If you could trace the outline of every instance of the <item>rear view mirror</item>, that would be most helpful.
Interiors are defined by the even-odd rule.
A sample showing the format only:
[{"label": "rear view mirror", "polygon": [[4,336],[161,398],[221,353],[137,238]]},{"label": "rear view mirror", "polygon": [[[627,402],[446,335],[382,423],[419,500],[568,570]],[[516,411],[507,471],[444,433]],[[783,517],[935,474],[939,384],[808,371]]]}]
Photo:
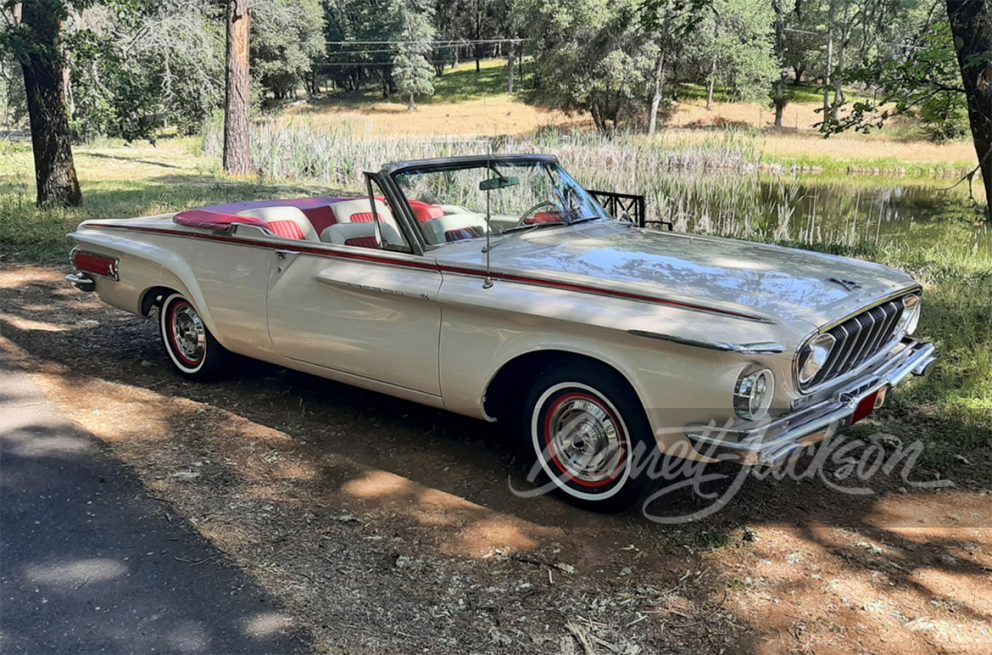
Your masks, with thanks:
[{"label": "rear view mirror", "polygon": [[486,191],[497,190],[519,185],[519,179],[516,177],[497,177],[484,180],[480,182],[479,187],[480,191]]}]

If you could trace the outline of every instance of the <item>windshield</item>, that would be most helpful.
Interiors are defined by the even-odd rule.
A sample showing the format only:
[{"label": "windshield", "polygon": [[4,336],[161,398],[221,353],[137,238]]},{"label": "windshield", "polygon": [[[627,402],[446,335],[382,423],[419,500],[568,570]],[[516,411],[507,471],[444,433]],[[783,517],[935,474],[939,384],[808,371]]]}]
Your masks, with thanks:
[{"label": "windshield", "polygon": [[393,178],[409,203],[418,226],[428,244],[437,245],[459,240],[485,236],[487,212],[493,236],[515,231],[567,225],[577,222],[608,217],[602,207],[558,165],[543,161],[524,161],[508,162],[495,160],[490,162],[473,162],[458,166],[432,166],[395,173]]}]

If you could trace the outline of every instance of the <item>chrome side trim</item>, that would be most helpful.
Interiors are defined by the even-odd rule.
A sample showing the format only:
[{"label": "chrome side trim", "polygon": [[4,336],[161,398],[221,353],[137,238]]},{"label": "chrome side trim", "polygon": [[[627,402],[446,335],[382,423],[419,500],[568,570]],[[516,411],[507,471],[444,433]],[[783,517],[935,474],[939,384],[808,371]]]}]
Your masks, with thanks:
[{"label": "chrome side trim", "polygon": [[628,330],[629,334],[636,336],[667,341],[684,345],[740,354],[776,354],[785,352],[786,348],[782,345],[774,342],[761,342],[741,344],[691,339],[683,337],[641,330]]}]

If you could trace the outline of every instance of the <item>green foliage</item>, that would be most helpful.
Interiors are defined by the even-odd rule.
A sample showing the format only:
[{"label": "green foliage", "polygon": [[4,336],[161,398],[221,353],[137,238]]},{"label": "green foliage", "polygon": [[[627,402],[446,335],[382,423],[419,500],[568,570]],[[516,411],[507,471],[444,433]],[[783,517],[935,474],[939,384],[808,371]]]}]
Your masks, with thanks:
[{"label": "green foliage", "polygon": [[960,82],[960,73],[948,24],[944,21],[919,25],[919,32],[905,42],[883,52],[875,59],[856,70],[852,78],[863,83],[875,86],[878,90],[877,99],[864,99],[853,103],[850,114],[830,125],[831,131],[837,132],[850,129],[865,132],[881,127],[886,120],[896,115],[909,115],[918,117],[928,138],[938,142],[962,137],[968,133],[966,101]]},{"label": "green foliage", "polygon": [[325,55],[324,9],[320,0],[256,0],[252,6],[251,61],[253,75],[260,83],[263,89],[278,99],[288,98],[294,95],[311,71],[313,61]]},{"label": "green foliage", "polygon": [[773,13],[767,0],[714,0],[711,11],[707,11],[696,27],[685,51],[689,64],[695,66],[702,78],[710,78],[712,82],[731,89],[733,99],[754,100],[764,96],[770,83],[780,75],[773,51],[772,32]]},{"label": "green foliage", "polygon": [[[326,0],[325,36],[327,41],[392,41],[397,39],[402,28],[399,0]],[[361,44],[329,45],[327,49],[327,64],[321,67],[321,74],[332,79],[336,86],[351,91],[356,91],[362,86],[371,82],[381,85],[384,96],[392,91],[391,66],[396,51],[392,44],[384,43],[375,45]]]},{"label": "green foliage", "polygon": [[414,98],[419,95],[432,95],[434,91],[432,80],[435,74],[429,59],[432,52],[432,41],[434,37],[434,28],[431,22],[433,9],[426,2],[415,0],[401,0],[399,13],[401,26],[400,37],[401,43],[393,60],[393,70],[392,75],[398,91],[409,98],[409,109],[415,109]]},{"label": "green foliage", "polygon": [[659,51],[640,24],[637,0],[514,0],[513,11],[522,32],[532,36],[531,51],[534,57],[531,97],[537,102],[568,111],[589,110],[600,131],[609,131],[642,115],[650,85],[652,67]]}]

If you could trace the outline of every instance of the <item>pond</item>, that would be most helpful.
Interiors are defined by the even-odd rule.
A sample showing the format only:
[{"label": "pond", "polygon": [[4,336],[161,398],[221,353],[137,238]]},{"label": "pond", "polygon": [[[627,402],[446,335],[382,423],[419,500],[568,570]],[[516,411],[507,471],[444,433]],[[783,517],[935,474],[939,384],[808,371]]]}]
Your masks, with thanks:
[{"label": "pond", "polygon": [[949,239],[972,239],[976,248],[992,248],[992,233],[987,226],[973,226],[981,217],[972,211],[966,182],[949,189],[955,180],[908,180],[896,178],[824,178],[813,175],[802,177],[785,176],[707,173],[703,174],[655,176],[655,188],[647,194],[649,218],[671,220],[679,231],[715,233],[730,236],[798,242],[804,244],[837,244],[851,246],[868,243],[880,245],[927,246]]}]

